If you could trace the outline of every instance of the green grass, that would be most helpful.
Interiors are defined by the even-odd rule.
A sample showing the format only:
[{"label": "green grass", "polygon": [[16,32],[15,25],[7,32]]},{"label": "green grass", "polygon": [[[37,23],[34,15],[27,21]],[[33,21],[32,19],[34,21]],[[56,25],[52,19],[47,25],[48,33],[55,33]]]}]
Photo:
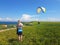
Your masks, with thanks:
[{"label": "green grass", "polygon": [[18,41],[18,37],[16,33],[16,29],[14,30],[7,31],[3,32],[0,32],[0,45],[60,45],[60,22],[42,22],[39,24],[36,23],[38,22],[33,22],[33,25],[31,26],[27,26],[23,27],[23,41],[21,42]]}]

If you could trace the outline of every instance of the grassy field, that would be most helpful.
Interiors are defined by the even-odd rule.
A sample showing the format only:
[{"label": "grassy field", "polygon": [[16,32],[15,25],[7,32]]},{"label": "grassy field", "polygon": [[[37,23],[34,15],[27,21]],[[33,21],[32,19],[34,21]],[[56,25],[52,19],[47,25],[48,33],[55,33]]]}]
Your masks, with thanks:
[{"label": "grassy field", "polygon": [[42,22],[39,24],[36,23],[38,22],[33,22],[33,24],[32,25],[23,27],[23,41],[22,42],[18,41],[17,37],[18,39],[18,37],[16,33],[16,28],[15,30],[11,30],[3,32],[0,32],[0,45],[60,45],[60,22]]}]

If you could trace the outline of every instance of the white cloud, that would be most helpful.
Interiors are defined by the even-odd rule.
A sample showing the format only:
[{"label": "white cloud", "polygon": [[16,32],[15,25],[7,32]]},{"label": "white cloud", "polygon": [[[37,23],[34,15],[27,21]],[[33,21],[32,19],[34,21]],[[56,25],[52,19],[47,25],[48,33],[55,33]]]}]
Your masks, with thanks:
[{"label": "white cloud", "polygon": [[25,14],[23,14],[20,20],[23,21],[31,21],[31,15]]},{"label": "white cloud", "polygon": [[45,19],[40,19],[40,21],[44,21],[55,22],[60,22],[60,19],[58,18],[49,17]]},{"label": "white cloud", "polygon": [[3,19],[1,18],[0,18],[1,21]]},{"label": "white cloud", "polygon": [[26,22],[33,21],[38,21],[38,17],[39,16],[35,15],[23,14],[20,20],[23,21],[28,21]]},{"label": "white cloud", "polygon": [[4,19],[8,21],[12,21],[14,20],[8,17]]},{"label": "white cloud", "polygon": [[12,19],[12,18],[7,17],[5,18],[0,18],[0,21],[12,21],[10,22],[14,21],[18,21],[16,19]]},{"label": "white cloud", "polygon": [[47,20],[48,21],[60,21],[60,19],[58,18],[49,17]]},{"label": "white cloud", "polygon": [[48,21],[55,22],[53,21],[57,22],[60,21],[60,18],[48,17],[41,19],[43,18],[39,18],[39,16],[35,15],[23,14],[21,18],[17,19],[16,17],[15,19],[8,17],[4,18],[0,18],[0,21],[12,21],[10,22],[16,21],[20,19],[22,21],[28,21],[26,22],[33,21]]}]

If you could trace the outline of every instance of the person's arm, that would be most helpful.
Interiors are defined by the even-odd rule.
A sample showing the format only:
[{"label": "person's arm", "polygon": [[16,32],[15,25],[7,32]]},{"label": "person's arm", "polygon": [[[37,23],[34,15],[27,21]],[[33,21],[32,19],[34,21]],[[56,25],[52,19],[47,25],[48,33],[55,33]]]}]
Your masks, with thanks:
[{"label": "person's arm", "polygon": [[20,26],[23,27],[23,25],[24,24],[20,23]]},{"label": "person's arm", "polygon": [[23,23],[22,26],[23,27],[24,27]]},{"label": "person's arm", "polygon": [[23,23],[22,26],[23,27],[24,27]]}]

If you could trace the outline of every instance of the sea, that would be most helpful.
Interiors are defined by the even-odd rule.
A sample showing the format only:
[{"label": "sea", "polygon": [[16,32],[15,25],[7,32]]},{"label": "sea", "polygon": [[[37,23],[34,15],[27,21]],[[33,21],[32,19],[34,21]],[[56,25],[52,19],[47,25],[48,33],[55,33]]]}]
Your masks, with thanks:
[{"label": "sea", "polygon": [[16,22],[0,22],[0,24],[4,24],[8,25],[12,24],[16,25],[18,23]]}]

